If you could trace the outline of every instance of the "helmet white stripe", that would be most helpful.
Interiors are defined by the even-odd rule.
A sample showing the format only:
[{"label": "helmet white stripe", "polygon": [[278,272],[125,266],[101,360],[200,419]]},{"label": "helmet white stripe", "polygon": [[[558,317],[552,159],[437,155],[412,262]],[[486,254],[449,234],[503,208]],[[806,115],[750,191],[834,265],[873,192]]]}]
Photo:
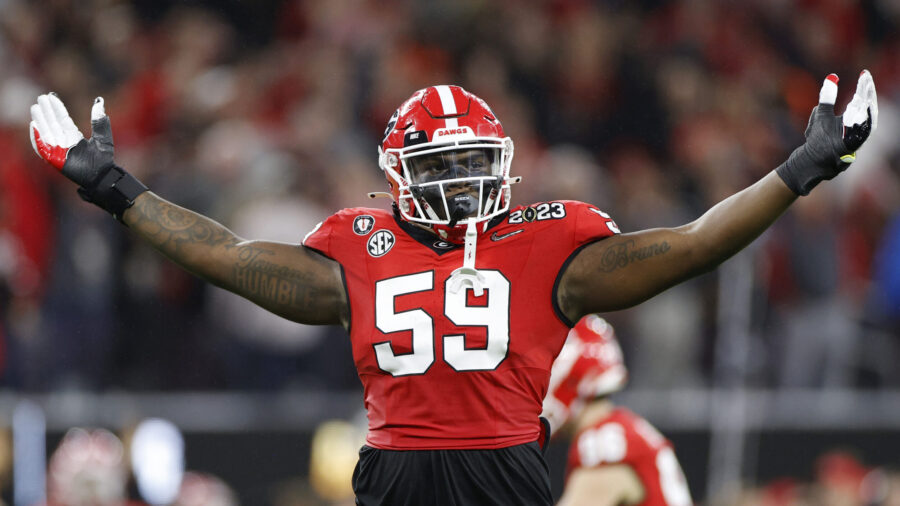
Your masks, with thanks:
[{"label": "helmet white stripe", "polygon": [[[454,99],[451,91],[448,85],[439,85],[434,87],[437,91],[440,98],[443,111],[443,115],[453,115],[457,114],[457,111]],[[447,118],[446,121],[445,128],[454,128],[458,127],[458,123],[457,118]]]}]

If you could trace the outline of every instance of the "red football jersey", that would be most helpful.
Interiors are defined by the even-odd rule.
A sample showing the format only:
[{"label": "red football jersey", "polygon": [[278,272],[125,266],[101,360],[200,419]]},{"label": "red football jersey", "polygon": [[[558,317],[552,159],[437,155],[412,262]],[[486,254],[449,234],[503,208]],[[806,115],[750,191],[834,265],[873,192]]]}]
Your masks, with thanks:
[{"label": "red football jersey", "polygon": [[328,218],[304,239],[304,244],[341,263],[351,311],[350,334],[355,364],[362,383],[369,422],[367,445],[382,449],[478,449],[501,448],[538,440],[541,404],[547,390],[551,366],[572,324],[557,311],[554,286],[564,262],[581,246],[619,232],[613,220],[595,207],[576,201],[557,201],[521,206],[479,227],[475,263],[486,289],[480,297],[470,287],[455,291],[449,280],[453,271],[463,266],[464,247],[441,241],[437,236],[401,220],[389,211],[362,208],[346,209]]},{"label": "red football jersey", "polygon": [[693,504],[683,472],[675,456],[672,444],[647,421],[625,408],[616,407],[608,416],[578,433],[574,439],[569,449],[567,476],[579,467],[594,467],[625,464],[632,468],[643,485],[645,496],[639,506],[689,506]]}]

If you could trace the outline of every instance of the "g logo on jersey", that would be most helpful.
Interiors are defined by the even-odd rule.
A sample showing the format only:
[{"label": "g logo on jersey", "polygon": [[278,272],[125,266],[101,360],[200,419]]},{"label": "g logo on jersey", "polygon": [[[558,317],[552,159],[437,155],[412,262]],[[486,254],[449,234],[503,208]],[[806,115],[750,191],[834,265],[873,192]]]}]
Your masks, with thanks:
[{"label": "g logo on jersey", "polygon": [[381,257],[391,250],[395,242],[395,236],[388,230],[383,229],[377,231],[371,236],[367,242],[367,249],[370,255],[374,257]]},{"label": "g logo on jersey", "polygon": [[360,215],[355,218],[353,222],[353,232],[358,235],[363,236],[369,233],[373,228],[375,223],[375,219],[370,215]]}]

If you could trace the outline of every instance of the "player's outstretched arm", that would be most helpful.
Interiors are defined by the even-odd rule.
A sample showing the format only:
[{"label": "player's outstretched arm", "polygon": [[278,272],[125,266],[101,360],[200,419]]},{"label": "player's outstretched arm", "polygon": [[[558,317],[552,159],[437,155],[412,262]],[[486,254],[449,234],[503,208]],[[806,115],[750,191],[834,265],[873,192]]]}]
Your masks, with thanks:
[{"label": "player's outstretched arm", "polygon": [[588,246],[575,257],[561,277],[557,295],[561,310],[574,322],[587,313],[617,310],[633,306],[678,283],[714,268],[750,243],[775,221],[799,195],[805,195],[822,180],[831,179],[855,161],[856,152],[877,125],[877,100],[871,75],[865,70],[860,76],[856,93],[842,116],[834,116],[834,104],[837,93],[837,75],[831,74],[823,83],[818,106],[813,110],[806,132],[806,143],[794,151],[786,162],[754,184],[719,203],[694,222],[677,228],[655,229],[618,235]]},{"label": "player's outstretched arm", "polygon": [[310,324],[347,324],[346,300],[339,264],[301,245],[242,239],[220,224],[204,216],[171,203],[148,191],[137,197],[133,206],[124,213],[123,221],[149,244],[184,268],[207,281],[244,297],[272,312],[293,321]]},{"label": "player's outstretched arm", "polygon": [[771,224],[797,197],[773,171],[751,186],[717,204],[696,221],[680,227],[652,229],[613,236],[588,246],[570,263],[561,280],[558,293],[561,309],[573,321],[578,321],[584,314],[624,309],[637,304],[680,282],[712,269],[747,245]]},{"label": "player's outstretched arm", "polygon": [[113,162],[113,142],[109,119],[104,110],[102,98],[97,99],[92,110],[92,137],[85,140],[58,97],[51,94],[40,96],[31,109],[33,120],[30,127],[33,148],[42,158],[79,186],[78,192],[81,197],[109,212],[152,246],[181,266],[209,282],[238,294],[279,315],[298,322],[313,324],[347,324],[348,309],[339,264],[303,246],[269,242],[244,240],[213,220],[173,204],[150,192],[144,185]]}]

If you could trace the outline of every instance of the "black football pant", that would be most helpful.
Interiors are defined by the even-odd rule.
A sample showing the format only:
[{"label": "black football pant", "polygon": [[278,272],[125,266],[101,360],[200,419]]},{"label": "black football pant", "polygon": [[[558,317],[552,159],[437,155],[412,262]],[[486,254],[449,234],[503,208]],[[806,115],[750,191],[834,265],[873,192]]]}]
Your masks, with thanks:
[{"label": "black football pant", "polygon": [[404,451],[382,450],[363,445],[353,477],[353,484],[357,505],[422,506],[520,505],[551,506],[552,502],[548,467],[537,442],[499,449],[483,450],[416,450]]}]

